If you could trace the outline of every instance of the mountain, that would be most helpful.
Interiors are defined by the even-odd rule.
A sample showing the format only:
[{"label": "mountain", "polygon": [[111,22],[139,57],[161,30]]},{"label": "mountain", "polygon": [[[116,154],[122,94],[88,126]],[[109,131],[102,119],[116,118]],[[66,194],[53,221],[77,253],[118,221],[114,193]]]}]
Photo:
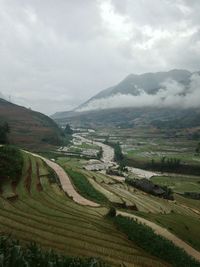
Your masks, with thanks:
[{"label": "mountain", "polygon": [[193,127],[200,126],[199,114],[200,106],[199,102],[200,92],[200,77],[198,72],[193,73],[186,70],[171,70],[167,72],[147,73],[139,75],[133,74],[128,75],[127,77],[118,84],[114,86],[102,91],[72,111],[64,112],[60,112],[53,115],[52,118],[61,124],[69,123],[75,126],[85,126],[89,127],[104,126],[134,127],[132,125],[138,125],[151,124],[164,127],[168,127],[170,125],[174,125],[174,127]]},{"label": "mountain", "polygon": [[8,123],[10,129],[9,138],[9,142],[12,144],[16,144],[22,147],[31,149],[35,149],[37,150],[41,148],[47,147],[51,145],[58,145],[62,137],[61,135],[61,131],[57,124],[53,120],[47,116],[38,112],[33,111],[24,107],[11,103],[5,100],[0,98],[0,124],[4,122]]},{"label": "mountain", "polygon": [[187,84],[189,81],[190,76],[191,78],[191,72],[190,72],[186,70],[172,70],[168,72],[146,73],[140,75],[132,74],[129,75],[123,80],[118,84],[102,91],[90,99],[89,101],[93,99],[103,98],[120,93],[123,94],[139,95],[139,89],[142,89],[147,92],[151,94],[152,94],[156,93],[159,89],[161,84],[167,80],[167,79],[171,79],[181,83]]},{"label": "mountain", "polygon": [[128,95],[138,96],[141,92],[141,90],[148,94],[153,95],[157,93],[161,87],[163,88],[167,87],[163,84],[170,80],[172,80],[183,85],[187,87],[189,84],[192,73],[186,70],[178,70],[174,69],[167,72],[146,73],[138,75],[134,74],[129,74],[126,78],[116,85],[112,87],[107,88],[91,98],[76,109],[81,111],[85,109],[91,103],[95,100],[102,99],[106,99],[117,94]]}]

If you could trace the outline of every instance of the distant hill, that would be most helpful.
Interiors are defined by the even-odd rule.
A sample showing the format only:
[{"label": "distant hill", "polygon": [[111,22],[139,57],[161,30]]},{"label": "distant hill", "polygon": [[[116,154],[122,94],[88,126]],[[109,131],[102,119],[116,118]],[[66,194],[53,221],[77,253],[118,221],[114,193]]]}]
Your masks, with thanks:
[{"label": "distant hill", "polygon": [[128,128],[146,126],[151,126],[161,128],[167,128],[172,129],[185,128],[200,127],[200,108],[181,109],[175,108],[150,108],[146,107],[144,108],[120,108],[100,110],[96,110],[81,112],[76,112],[65,114],[65,116],[54,119],[59,124],[64,125],[68,123],[75,127],[86,127],[90,128],[94,127],[113,127]]},{"label": "distant hill", "polygon": [[33,111],[24,107],[11,103],[5,100],[0,98],[0,122],[8,122],[10,129],[9,140],[11,144],[16,144],[22,147],[39,150],[39,149],[53,145],[59,145],[61,141],[62,137],[61,135],[61,131],[57,124],[49,117],[38,112]]}]

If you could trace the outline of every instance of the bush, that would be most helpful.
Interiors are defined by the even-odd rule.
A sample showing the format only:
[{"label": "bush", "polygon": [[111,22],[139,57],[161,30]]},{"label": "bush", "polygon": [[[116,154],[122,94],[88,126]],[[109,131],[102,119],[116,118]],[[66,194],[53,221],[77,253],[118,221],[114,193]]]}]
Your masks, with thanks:
[{"label": "bush", "polygon": [[109,267],[99,260],[94,258],[89,258],[83,259],[76,257],[62,256],[57,254],[52,250],[44,251],[38,246],[34,243],[31,243],[24,247],[21,246],[18,240],[14,240],[9,237],[0,237],[0,266],[7,267],[35,267],[39,266],[44,267],[89,267]]},{"label": "bush", "polygon": [[129,218],[123,217],[119,215],[113,218],[114,223],[118,226],[119,229],[127,235],[129,239],[149,253],[169,263],[175,267],[200,267],[200,263],[193,258],[188,255],[184,250],[176,246],[170,241],[161,236],[157,235],[151,228],[145,225],[139,223]]},{"label": "bush", "polygon": [[23,158],[22,154],[20,150],[13,146],[7,145],[0,147],[0,170],[1,178],[9,178],[13,180],[13,181],[17,181],[20,177],[21,175],[23,163]]},{"label": "bush", "polygon": [[113,207],[112,206],[109,210],[108,214],[106,215],[109,217],[115,217],[116,215],[116,209]]},{"label": "bush", "polygon": [[10,131],[10,130],[9,126],[7,122],[3,122],[5,123],[1,123],[0,126],[0,144],[7,144],[8,142],[8,136],[7,136]]}]

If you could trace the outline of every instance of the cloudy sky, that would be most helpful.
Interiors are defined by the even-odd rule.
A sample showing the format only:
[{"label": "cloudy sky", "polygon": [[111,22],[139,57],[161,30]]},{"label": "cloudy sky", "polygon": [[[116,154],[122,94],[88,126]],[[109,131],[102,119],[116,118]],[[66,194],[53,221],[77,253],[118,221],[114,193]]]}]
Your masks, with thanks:
[{"label": "cloudy sky", "polygon": [[59,111],[68,110],[75,107],[100,91],[117,83],[130,73],[140,73],[167,70],[177,68],[187,69],[192,71],[199,70],[200,46],[200,0],[56,0],[0,0],[0,95],[3,94],[7,99],[10,95],[12,101],[42,112],[49,114]]}]

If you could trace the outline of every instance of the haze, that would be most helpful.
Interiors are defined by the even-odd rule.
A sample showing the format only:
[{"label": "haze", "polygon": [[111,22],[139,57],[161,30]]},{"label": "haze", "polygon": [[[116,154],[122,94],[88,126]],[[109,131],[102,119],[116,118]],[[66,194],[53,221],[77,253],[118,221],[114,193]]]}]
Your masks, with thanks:
[{"label": "haze", "polygon": [[48,114],[52,114],[57,111],[69,110],[76,107],[101,90],[117,83],[130,73],[140,73],[167,70],[177,68],[194,71],[199,70],[200,46],[200,0],[133,0],[101,0],[97,1],[93,0],[66,0],[60,1],[46,0],[40,1],[0,0],[0,91],[0,95],[14,102]]}]

